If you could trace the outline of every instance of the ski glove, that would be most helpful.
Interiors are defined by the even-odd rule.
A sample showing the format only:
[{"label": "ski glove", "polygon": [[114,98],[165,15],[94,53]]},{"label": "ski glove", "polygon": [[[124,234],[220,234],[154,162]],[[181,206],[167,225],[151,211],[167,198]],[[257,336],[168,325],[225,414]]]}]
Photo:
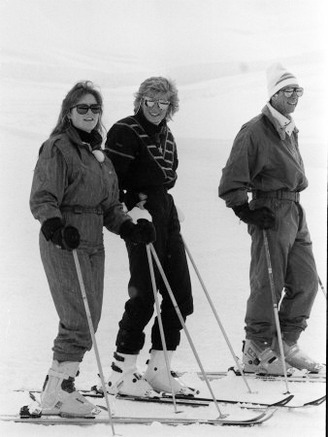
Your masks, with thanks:
[{"label": "ski glove", "polygon": [[248,202],[244,204],[232,208],[237,216],[243,221],[248,224],[252,224],[259,227],[261,229],[270,229],[274,228],[275,224],[275,215],[272,210],[267,207],[262,207],[254,210],[250,210]]},{"label": "ski glove", "polygon": [[148,244],[154,242],[156,239],[156,233],[154,225],[149,221],[145,219],[139,219],[136,224],[129,220],[124,222],[121,226],[119,234],[121,238],[127,241],[137,244],[139,243],[144,244]]},{"label": "ski glove", "polygon": [[50,241],[62,249],[69,250],[75,249],[79,246],[80,242],[80,235],[78,229],[72,226],[65,226],[62,221],[59,217],[55,217],[47,220],[42,224],[41,230],[47,241],[51,240]]}]

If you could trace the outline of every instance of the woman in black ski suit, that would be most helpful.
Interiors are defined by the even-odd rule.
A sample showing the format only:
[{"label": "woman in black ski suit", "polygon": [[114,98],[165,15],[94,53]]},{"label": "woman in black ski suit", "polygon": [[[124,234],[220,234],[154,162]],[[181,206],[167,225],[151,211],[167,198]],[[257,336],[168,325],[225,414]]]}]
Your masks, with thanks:
[{"label": "woman in black ski suit", "polygon": [[[134,106],[135,114],[116,122],[108,132],[105,151],[112,161],[118,176],[121,198],[129,211],[137,206],[147,209],[151,216],[156,230],[155,248],[184,319],[193,312],[193,304],[189,272],[183,243],[180,233],[180,223],[172,195],[167,191],[175,185],[177,177],[176,171],[178,164],[176,143],[167,123],[178,109],[177,89],[172,82],[162,77],[151,77],[142,83],[136,95]],[[151,356],[146,373],[133,384],[129,376],[137,374],[136,359],[145,342],[144,329],[152,317],[154,310],[154,297],[150,278],[149,267],[145,248],[127,243],[130,271],[130,278],[128,287],[129,299],[126,303],[124,313],[120,322],[116,343],[117,350],[114,354],[113,372],[109,380],[109,386],[121,392],[142,394],[149,389],[172,391],[166,372],[158,321],[156,317],[151,333]],[[181,325],[164,284],[158,274],[155,281],[162,297],[161,314],[167,347],[170,359],[179,344]],[[187,389],[178,379],[173,379],[175,392]]]}]

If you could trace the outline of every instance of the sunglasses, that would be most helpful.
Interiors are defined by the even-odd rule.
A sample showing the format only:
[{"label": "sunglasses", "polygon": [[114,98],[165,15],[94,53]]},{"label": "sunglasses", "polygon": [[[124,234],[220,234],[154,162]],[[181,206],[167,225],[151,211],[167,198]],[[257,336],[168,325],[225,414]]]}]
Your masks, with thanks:
[{"label": "sunglasses", "polygon": [[167,109],[170,104],[170,102],[162,100],[156,100],[145,98],[144,99],[145,105],[149,108],[155,107],[154,106],[156,102],[158,106],[161,110]]},{"label": "sunglasses", "polygon": [[286,88],[288,89],[280,90],[284,93],[285,97],[291,97],[294,92],[295,92],[298,97],[301,97],[303,95],[304,91],[304,89],[302,88]]},{"label": "sunglasses", "polygon": [[76,108],[78,114],[83,115],[87,114],[88,111],[91,110],[93,114],[97,114],[101,112],[101,105],[97,104],[93,104],[89,105],[85,104],[79,104],[74,106],[70,109]]}]

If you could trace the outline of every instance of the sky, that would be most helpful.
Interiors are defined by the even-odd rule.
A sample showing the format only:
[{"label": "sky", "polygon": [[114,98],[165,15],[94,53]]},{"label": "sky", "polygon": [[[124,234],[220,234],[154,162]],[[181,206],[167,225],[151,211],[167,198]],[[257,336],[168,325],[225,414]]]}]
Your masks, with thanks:
[{"label": "sky", "polygon": [[[169,71],[173,67],[197,64],[236,62],[245,63],[323,51],[325,47],[326,19],[323,0],[277,0],[273,2],[269,0],[176,0],[96,0],[91,3],[84,0],[32,0],[28,2],[21,0],[1,0],[1,35],[3,52],[16,50],[19,57],[23,48],[27,60],[37,62],[43,59],[52,60],[52,65],[79,61],[82,68],[87,55],[93,60],[89,68],[95,67],[106,58],[108,80],[124,70],[128,74],[138,64],[140,70],[146,71],[150,68]],[[123,73],[120,84],[129,82]]]},{"label": "sky", "polygon": [[[25,123],[40,133],[39,118],[49,118],[51,122],[41,134],[45,136],[52,128],[56,120],[60,103],[68,89],[78,80],[92,79],[103,91],[105,106],[105,125],[108,129],[116,120],[131,112],[133,95],[142,81],[152,75],[165,75],[176,81],[183,105],[175,123],[175,134],[192,137],[232,138],[243,121],[259,110],[266,99],[265,69],[272,62],[278,61],[303,74],[304,80],[315,75],[315,83],[305,83],[305,89],[320,91],[320,99],[310,98],[306,104],[312,106],[319,124],[326,119],[324,88],[326,73],[326,51],[327,17],[324,0],[230,0],[95,0],[91,2],[84,0],[0,0],[1,12],[1,74],[0,95],[6,103],[2,108],[0,127],[16,129],[15,110],[15,104],[23,105],[36,98],[40,105],[29,109],[30,118],[18,121],[22,128]],[[217,112],[209,112],[205,106],[198,106],[198,95],[216,99]],[[224,78],[235,76],[236,88],[227,83],[225,94],[217,95],[218,86],[224,85]],[[205,132],[197,128],[199,115],[206,118]],[[54,101],[49,98],[49,88],[58,90],[58,99]],[[223,119],[219,130],[216,125],[221,115]],[[188,122],[192,129],[184,129]],[[44,114],[45,107],[50,113]]]}]

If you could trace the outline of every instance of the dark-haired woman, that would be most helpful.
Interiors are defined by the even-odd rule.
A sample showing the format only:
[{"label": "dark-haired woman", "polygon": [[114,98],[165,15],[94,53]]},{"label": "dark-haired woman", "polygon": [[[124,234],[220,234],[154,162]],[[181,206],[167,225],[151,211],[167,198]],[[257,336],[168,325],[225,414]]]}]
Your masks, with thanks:
[{"label": "dark-haired woman", "polygon": [[117,177],[111,162],[101,151],[102,137],[102,96],[90,81],[77,83],[68,93],[63,101],[57,124],[47,141],[42,145],[34,174],[30,200],[31,213],[41,222],[40,243],[41,257],[54,303],[59,317],[59,329],[53,345],[53,361],[45,381],[41,396],[41,405],[43,414],[58,414],[72,416],[87,416],[97,413],[95,406],[86,400],[74,387],[74,381],[85,352],[91,349],[92,343],[72,253],[73,248],[77,250],[80,262],[93,324],[96,330],[100,319],[103,295],[104,263],[103,226],[124,238],[135,243],[148,243],[154,240],[154,229],[150,221],[135,225],[127,214],[123,212],[119,197]]}]

